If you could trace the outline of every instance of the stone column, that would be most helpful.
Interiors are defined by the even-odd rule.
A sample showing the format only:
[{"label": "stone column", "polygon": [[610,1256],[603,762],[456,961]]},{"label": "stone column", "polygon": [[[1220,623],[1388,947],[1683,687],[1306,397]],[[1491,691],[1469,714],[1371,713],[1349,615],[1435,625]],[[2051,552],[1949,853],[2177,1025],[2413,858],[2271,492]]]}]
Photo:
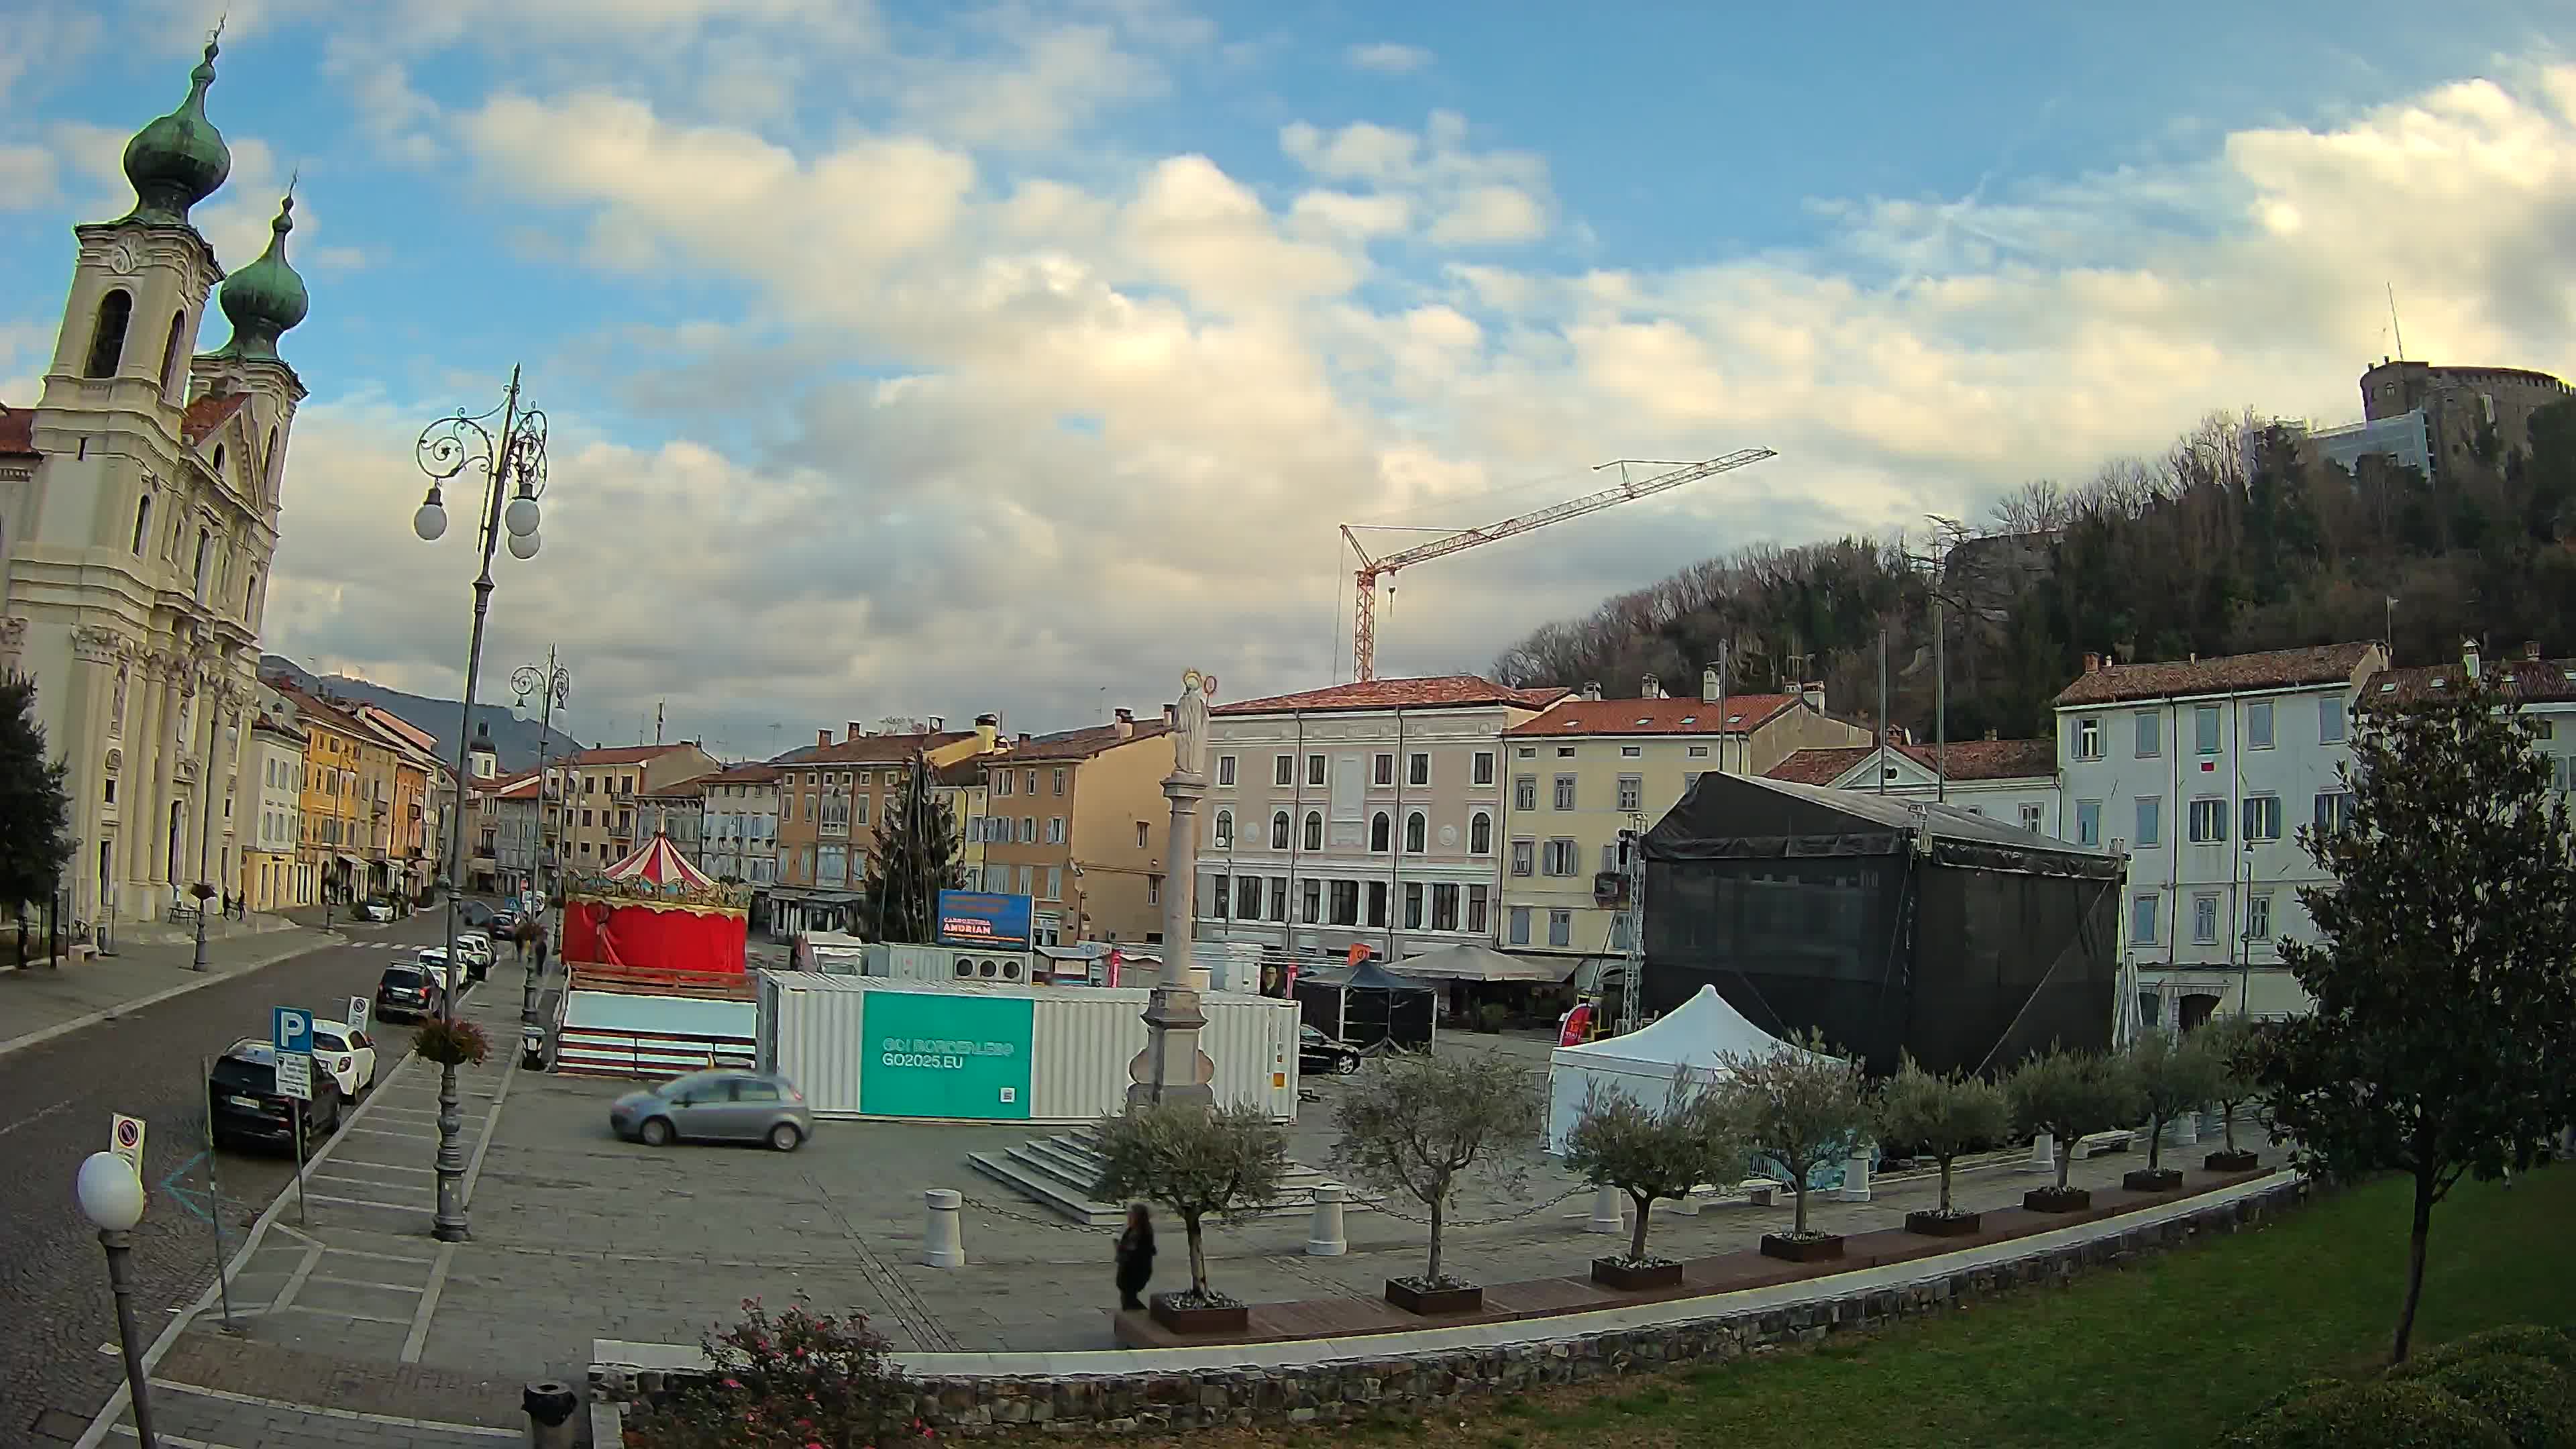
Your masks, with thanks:
[{"label": "stone column", "polygon": [[1874,1144],[1863,1142],[1850,1156],[1847,1162],[1843,1185],[1836,1192],[1837,1199],[1846,1202],[1866,1202],[1872,1199],[1870,1176],[1875,1150]]},{"label": "stone column", "polygon": [[1624,1234],[1628,1231],[1625,1219],[1626,1195],[1616,1187],[1604,1186],[1597,1189],[1591,1214],[1585,1226],[1585,1232],[1614,1235]]},{"label": "stone column", "polygon": [[1339,1184],[1319,1183],[1312,1190],[1313,1204],[1309,1236],[1304,1252],[1310,1256],[1342,1256],[1348,1251],[1345,1229],[1345,1188]]},{"label": "stone column", "polygon": [[2054,1140],[2052,1134],[2040,1133],[2034,1137],[2029,1157],[2018,1169],[2024,1172],[2054,1174],[2056,1170]]},{"label": "stone column", "polygon": [[142,890],[147,899],[127,903],[136,919],[159,919],[159,908],[148,899],[165,841],[170,766],[174,758],[169,738],[175,728],[176,683],[159,658],[144,655],[134,663],[145,705],[127,729],[126,768],[131,799],[124,813],[133,848],[129,880]]},{"label": "stone column", "polygon": [[1194,670],[1188,673],[1176,715],[1174,771],[1161,783],[1171,809],[1166,855],[1162,973],[1143,1018],[1149,1030],[1148,1044],[1131,1065],[1130,1108],[1150,1104],[1213,1107],[1213,1063],[1199,1047],[1199,1034],[1206,1023],[1191,976],[1191,943],[1194,911],[1197,807],[1210,788],[1205,772],[1206,697],[1214,685]]}]

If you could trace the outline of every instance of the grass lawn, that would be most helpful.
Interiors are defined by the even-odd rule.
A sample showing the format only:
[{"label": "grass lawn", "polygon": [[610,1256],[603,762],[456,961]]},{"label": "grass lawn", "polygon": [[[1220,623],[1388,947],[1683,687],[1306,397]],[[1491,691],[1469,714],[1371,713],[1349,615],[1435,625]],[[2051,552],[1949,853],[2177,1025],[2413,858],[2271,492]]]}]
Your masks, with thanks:
[{"label": "grass lawn", "polygon": [[[1814,1449],[1910,1449],[1914,1446],[2206,1446],[2279,1387],[2313,1375],[2366,1373],[2384,1359],[2402,1292],[2409,1185],[2391,1180],[2322,1200],[2273,1226],[2082,1278],[2066,1290],[2035,1290],[1878,1334],[1830,1339],[1811,1352],[1786,1352],[1599,1386],[1472,1402],[1441,1420],[1189,1436],[1192,1444],[1321,1445],[1365,1440],[1530,1449],[1783,1443]],[[2492,1325],[2520,1320],[2576,1329],[2576,1252],[2567,1245],[2576,1217],[2576,1166],[2555,1166],[2520,1179],[2514,1188],[2464,1181],[2435,1213],[2425,1292],[2414,1341],[2418,1349]]]}]

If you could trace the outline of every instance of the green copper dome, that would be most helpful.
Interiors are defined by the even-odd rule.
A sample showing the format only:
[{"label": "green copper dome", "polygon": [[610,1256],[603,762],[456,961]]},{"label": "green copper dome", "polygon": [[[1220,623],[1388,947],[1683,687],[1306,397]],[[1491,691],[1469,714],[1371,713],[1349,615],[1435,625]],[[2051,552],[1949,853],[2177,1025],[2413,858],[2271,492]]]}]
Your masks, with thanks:
[{"label": "green copper dome", "polygon": [[291,192],[272,223],[272,242],[257,260],[227,277],[219,291],[220,306],[232,325],[232,336],[217,356],[278,360],[276,344],[281,335],[304,320],[310,307],[306,286],[285,258],[286,239],[293,226]]},{"label": "green copper dome", "polygon": [[124,151],[123,168],[135,191],[138,203],[127,220],[167,225],[188,225],[190,208],[215,192],[229,175],[230,155],[219,130],[206,118],[205,95],[215,76],[213,62],[220,49],[210,40],[199,65],[191,72],[192,89],[176,110],[151,122],[133,137]]}]

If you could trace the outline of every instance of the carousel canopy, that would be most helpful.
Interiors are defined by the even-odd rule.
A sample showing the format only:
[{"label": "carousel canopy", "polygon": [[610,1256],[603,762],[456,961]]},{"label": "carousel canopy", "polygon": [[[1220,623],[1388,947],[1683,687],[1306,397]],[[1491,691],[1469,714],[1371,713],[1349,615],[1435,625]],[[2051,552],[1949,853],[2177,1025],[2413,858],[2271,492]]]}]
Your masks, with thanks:
[{"label": "carousel canopy", "polygon": [[747,888],[722,885],[686,859],[664,834],[658,833],[630,855],[573,884],[570,896],[740,908],[748,903]]}]

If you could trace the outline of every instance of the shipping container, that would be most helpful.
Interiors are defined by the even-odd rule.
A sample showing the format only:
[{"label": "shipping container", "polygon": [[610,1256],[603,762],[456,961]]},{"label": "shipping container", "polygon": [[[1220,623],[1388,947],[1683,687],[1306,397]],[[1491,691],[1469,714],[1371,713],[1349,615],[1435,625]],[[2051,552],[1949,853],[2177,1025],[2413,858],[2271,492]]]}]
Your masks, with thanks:
[{"label": "shipping container", "polygon": [[1032,958],[1029,952],[983,948],[876,942],[865,945],[862,974],[872,978],[928,984],[1028,984],[1032,979]]},{"label": "shipping container", "polygon": [[[802,973],[764,973],[760,981],[757,1047],[760,1066],[791,1078],[818,1117],[1071,1123],[1090,1121],[1119,1110],[1149,1034],[1141,1019],[1151,993],[1131,988],[1066,989],[1003,985],[962,987]],[[1297,1103],[1297,1013],[1293,1002],[1222,992],[1202,997],[1202,1048],[1214,1064],[1213,1088],[1220,1104],[1257,1106],[1276,1120],[1294,1120]]]}]

